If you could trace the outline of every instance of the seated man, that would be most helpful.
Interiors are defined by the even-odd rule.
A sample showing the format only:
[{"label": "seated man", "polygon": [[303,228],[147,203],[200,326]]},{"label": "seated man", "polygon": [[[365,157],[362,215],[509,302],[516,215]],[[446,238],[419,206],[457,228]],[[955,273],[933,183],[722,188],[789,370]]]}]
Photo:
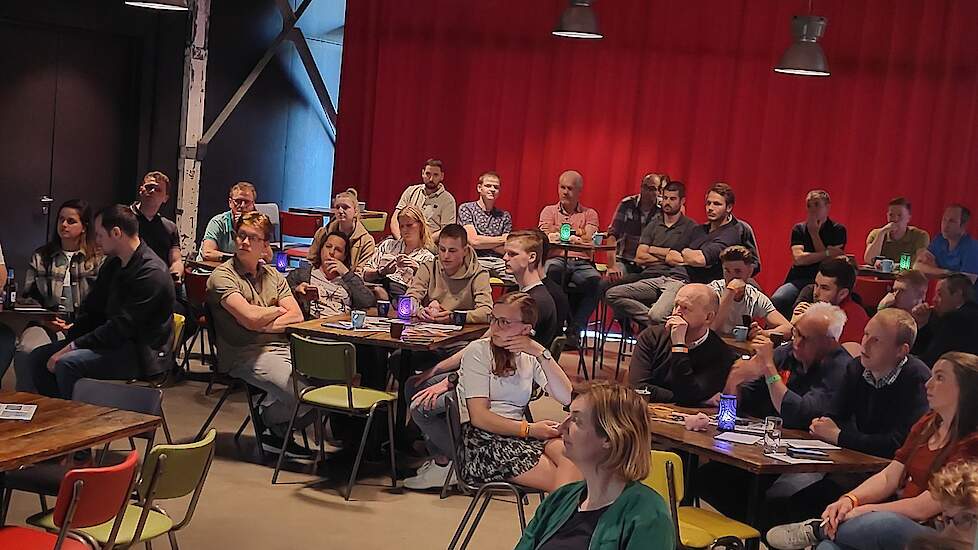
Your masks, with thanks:
[{"label": "seated man", "polygon": [[[601,277],[588,255],[583,252],[570,251],[565,258],[562,254],[549,259],[545,265],[546,276],[563,286],[565,278],[576,287],[577,303],[572,312],[566,332],[567,338],[567,349],[578,349],[580,334],[597,305]],[[560,241],[560,229],[563,224],[569,224],[573,232],[569,242],[574,243],[590,242],[599,225],[598,213],[593,209],[580,205],[580,197],[584,183],[581,174],[570,169],[560,175],[558,183],[558,204],[545,206],[539,217],[539,228],[547,234],[550,241],[555,243]]]},{"label": "seated man", "polygon": [[912,312],[919,328],[917,341],[914,347],[914,354],[918,355],[926,364],[932,367],[943,354],[950,351],[961,351],[978,355],[978,306],[975,302],[975,290],[969,278],[963,274],[954,274],[938,282],[933,307],[921,303]]},{"label": "seated man", "polygon": [[682,213],[685,203],[685,187],[681,182],[673,181],[667,184],[662,192],[661,212],[654,217],[643,231],[634,261],[643,268],[640,280],[613,286],[606,291],[606,300],[618,319],[632,319],[643,330],[651,323],[660,324],[671,312],[675,295],[688,279],[688,275],[683,267],[680,251],[688,246],[696,223]]},{"label": "seated man", "polygon": [[[292,379],[293,375],[289,342],[284,329],[290,324],[303,321],[303,314],[284,277],[272,266],[260,262],[272,233],[272,224],[266,215],[256,212],[247,212],[235,224],[236,255],[215,269],[207,280],[207,300],[216,328],[218,347],[218,370],[267,392],[261,408],[261,419],[267,431],[259,436],[263,448],[273,453],[280,452],[296,402]],[[286,448],[286,456],[304,456],[306,451],[290,440]]]},{"label": "seated man", "polygon": [[512,276],[507,273],[502,257],[507,235],[512,229],[512,219],[510,213],[494,206],[500,192],[501,180],[497,173],[490,171],[482,174],[476,187],[480,197],[477,201],[465,203],[459,206],[458,223],[466,229],[469,243],[476,251],[480,262],[492,276],[513,284]]},{"label": "seated man", "polygon": [[121,205],[105,207],[95,218],[96,243],[107,257],[92,288],[79,309],[80,313],[63,340],[36,348],[29,356],[35,386],[42,395],[71,399],[75,382],[82,378],[119,380],[156,378],[164,374],[172,363],[172,325],[174,286],[165,264],[138,236],[138,222],[131,208]]},{"label": "seated man", "polygon": [[228,200],[229,210],[214,216],[207,224],[200,247],[199,259],[207,261],[223,261],[235,253],[237,249],[234,230],[238,221],[244,213],[255,211],[256,191],[254,186],[250,183],[242,181],[231,187]]},{"label": "seated man", "polygon": [[[432,458],[419,468],[416,475],[405,480],[404,487],[415,490],[423,490],[442,486],[449,474],[450,436],[445,420],[444,395],[449,389],[448,374],[459,369],[465,349],[462,349],[420,374],[410,377],[407,381],[406,396],[411,402],[411,417],[424,435],[428,450]],[[522,291],[533,297],[538,316],[534,325],[532,339],[549,349],[554,338],[560,331],[557,308],[542,276],[542,261],[547,237],[540,230],[526,230],[510,233],[506,241],[504,257],[507,266]]]},{"label": "seated man", "polygon": [[681,251],[682,263],[686,268],[691,282],[707,284],[723,277],[720,261],[720,253],[730,246],[741,245],[747,247],[757,258],[757,249],[750,230],[733,215],[735,195],[731,187],[724,183],[716,183],[709,190],[706,197],[706,211],[707,223],[695,227],[692,232],[689,245]]},{"label": "seated man", "polygon": [[153,171],[145,175],[138,189],[139,200],[130,205],[138,220],[140,240],[146,243],[166,264],[173,279],[177,281],[182,280],[184,268],[181,252],[179,231],[175,223],[160,214],[160,210],[169,198],[169,178],[161,172]]},{"label": "seated man", "polygon": [[896,197],[888,203],[887,218],[887,224],[879,228],[871,230],[866,239],[866,247],[864,255],[864,262],[869,265],[874,265],[876,257],[883,257],[891,260],[899,267],[904,254],[909,257],[912,265],[920,251],[926,249],[930,241],[930,236],[926,231],[909,225],[911,217],[911,203],[903,197]]},{"label": "seated man", "polygon": [[[851,360],[845,370],[840,388],[832,397],[831,413],[812,419],[809,430],[813,436],[828,443],[880,457],[892,458],[909,433],[911,428],[928,409],[925,384],[930,377],[930,369],[918,359],[908,354],[915,336],[915,324],[909,313],[895,308],[878,313],[866,326],[862,355]],[[782,486],[769,492],[762,532],[774,525],[802,520],[816,516],[844,493],[856,487],[866,476],[827,475],[809,484],[811,474],[792,474],[780,478],[775,484]],[[796,490],[786,490],[785,485],[793,483]]]},{"label": "seated man", "polygon": [[959,204],[953,204],[946,208],[941,221],[941,234],[935,237],[926,250],[919,253],[914,268],[931,277],[945,276],[954,273],[964,273],[974,284],[978,286],[978,243],[968,235],[967,225],[970,219],[970,210]]},{"label": "seated man", "polygon": [[[712,329],[720,334],[729,335],[735,326],[741,325],[749,327],[752,337],[759,333],[768,336],[775,333],[789,339],[793,326],[776,310],[768,297],[748,282],[753,274],[756,263],[754,255],[745,247],[737,245],[727,248],[720,256],[723,269],[724,278],[710,283],[720,298],[718,313],[713,322]],[[763,319],[768,329],[761,329],[755,319]]]},{"label": "seated man", "polygon": [[676,296],[674,311],[664,324],[650,327],[640,334],[629,366],[629,385],[635,388],[646,388],[652,393],[651,400],[658,402],[674,402],[681,405],[698,406],[709,400],[722,390],[730,369],[737,357],[737,353],[729,347],[710,329],[719,305],[717,294],[707,285],[694,283],[682,287]]},{"label": "seated man", "polygon": [[455,198],[445,187],[443,183],[445,173],[442,161],[435,159],[428,159],[422,169],[422,183],[408,186],[402,194],[391,216],[390,225],[391,233],[396,240],[401,238],[400,229],[398,219],[401,210],[408,205],[413,205],[422,210],[426,217],[429,230],[433,241],[437,242],[440,231],[447,225],[456,223],[457,217],[457,204]]},{"label": "seated man", "polygon": [[787,274],[784,284],[776,290],[771,299],[775,306],[783,315],[789,315],[798,295],[805,286],[814,283],[819,264],[826,259],[843,256],[847,238],[846,226],[829,219],[830,199],[829,194],[823,190],[811,190],[806,197],[807,219],[794,225],[791,232],[792,267]]},{"label": "seated man", "polygon": [[901,271],[896,275],[892,289],[881,301],[878,307],[880,311],[887,308],[895,308],[911,313],[924,302],[928,288],[928,278],[922,273],[912,269]]},{"label": "seated man", "polygon": [[474,250],[468,243],[466,230],[457,224],[449,224],[442,229],[437,241],[438,255],[435,260],[421,265],[404,296],[415,299],[420,306],[413,314],[423,322],[450,323],[452,311],[466,311],[466,323],[487,323],[492,309],[492,297],[488,271],[479,263]]},{"label": "seated man", "polygon": [[616,257],[617,263],[613,266],[609,264],[608,278],[616,278],[623,284],[639,280],[644,269],[642,265],[636,262],[636,254],[643,234],[655,215],[659,213],[658,192],[661,182],[667,178],[661,174],[648,173],[641,180],[640,193],[623,198],[616,209],[612,223],[608,230],[609,243],[616,245]]},{"label": "seated man", "polygon": [[856,344],[848,346],[850,354],[858,354],[858,346],[869,318],[864,308],[852,299],[852,289],[855,283],[856,275],[855,269],[843,258],[833,258],[820,263],[813,286],[807,287],[801,292],[793,310],[792,323],[814,303],[823,302],[838,306],[846,315],[847,320],[839,341],[844,344]]}]

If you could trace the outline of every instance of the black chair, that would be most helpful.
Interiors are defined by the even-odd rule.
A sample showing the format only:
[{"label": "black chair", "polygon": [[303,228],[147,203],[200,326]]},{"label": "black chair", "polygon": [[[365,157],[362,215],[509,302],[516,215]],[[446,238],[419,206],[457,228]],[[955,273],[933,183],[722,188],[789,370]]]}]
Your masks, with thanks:
[{"label": "black chair", "polygon": [[197,433],[195,440],[201,439],[231,394],[243,388],[246,392],[246,397],[248,404],[248,416],[244,418],[234,436],[234,440],[236,444],[250,421],[253,427],[256,438],[259,461],[265,462],[265,452],[261,443],[261,435],[266,430],[260,416],[260,406],[268,393],[239,379],[228,377],[228,382],[218,401],[213,408]]},{"label": "black chair", "polygon": [[[549,349],[553,357],[555,362],[559,362],[566,343],[566,336],[556,336],[552,342]],[[544,393],[543,389],[534,382],[531,395],[530,402],[535,401],[543,397]],[[524,416],[528,422],[534,422],[529,403],[524,408]]]},{"label": "black chair", "polygon": [[[125,385],[92,379],[81,379],[76,383],[71,400],[99,406],[124,410],[163,417],[162,402],[163,394],[160,389],[141,386]],[[57,496],[61,480],[71,468],[58,462],[52,461],[43,463],[27,468],[8,472],[1,478],[2,496],[0,506],[0,525],[4,524],[13,490],[17,490],[38,494],[42,510],[47,511],[45,496]],[[135,436],[147,440],[147,449],[152,448],[157,430],[153,429]],[[102,463],[109,447],[108,442],[98,454],[97,463]]]},{"label": "black chair", "polygon": [[515,497],[521,532],[526,529],[526,519],[524,505],[529,495],[538,494],[542,503],[545,491],[505,481],[478,483],[464,478],[464,445],[462,435],[462,426],[458,407],[457,396],[452,387],[446,395],[446,416],[451,438],[451,458],[452,470],[447,481],[451,481],[453,474],[460,489],[466,494],[474,495],[447,549],[454,550],[477,505],[482,502],[478,512],[472,522],[460,548],[464,550],[468,545],[490,502],[494,496],[511,495]]}]

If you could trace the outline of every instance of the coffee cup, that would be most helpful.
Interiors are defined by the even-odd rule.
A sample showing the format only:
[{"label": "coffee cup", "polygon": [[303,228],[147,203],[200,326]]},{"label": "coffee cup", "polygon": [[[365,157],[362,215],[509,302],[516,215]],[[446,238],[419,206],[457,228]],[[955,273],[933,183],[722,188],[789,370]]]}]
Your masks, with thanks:
[{"label": "coffee cup", "polygon": [[396,339],[400,339],[403,333],[406,324],[403,322],[398,320],[390,321],[390,334],[391,338]]},{"label": "coffee cup", "polygon": [[747,326],[739,325],[734,327],[732,331],[732,335],[735,340],[739,342],[743,342],[747,340],[749,329]]},{"label": "coffee cup", "polygon": [[592,241],[594,246],[601,246],[602,242],[603,242],[604,234],[599,232],[595,232],[592,237]]},{"label": "coffee cup", "polygon": [[467,315],[467,311],[453,311],[451,317],[453,325],[464,326],[466,321]]},{"label": "coffee cup", "polygon": [[879,261],[879,270],[884,273],[892,273],[894,268],[894,260],[887,258]]},{"label": "coffee cup", "polygon": [[381,300],[377,302],[377,309],[379,317],[387,317],[389,314],[391,304],[390,301]]},{"label": "coffee cup", "polygon": [[351,313],[351,324],[352,328],[356,329],[360,329],[364,328],[366,319],[366,312],[361,310],[353,310]]}]

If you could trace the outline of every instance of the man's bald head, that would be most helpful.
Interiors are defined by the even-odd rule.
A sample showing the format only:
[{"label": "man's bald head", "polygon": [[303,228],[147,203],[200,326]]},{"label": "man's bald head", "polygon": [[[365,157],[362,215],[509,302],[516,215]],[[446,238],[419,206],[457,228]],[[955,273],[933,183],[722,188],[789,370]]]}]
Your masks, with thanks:
[{"label": "man's bald head", "polygon": [[568,183],[574,185],[578,189],[583,188],[583,176],[578,172],[574,170],[567,170],[562,173],[559,177],[559,183]]},{"label": "man's bald head", "polygon": [[717,294],[712,288],[705,284],[691,283],[682,287],[676,295],[673,314],[681,317],[687,322],[690,330],[695,331],[711,324],[718,310],[719,304],[719,298]]},{"label": "man's bald head", "polygon": [[579,172],[572,170],[568,170],[561,174],[558,181],[558,193],[559,201],[566,210],[576,209],[579,204],[581,194],[583,187],[583,177]]}]

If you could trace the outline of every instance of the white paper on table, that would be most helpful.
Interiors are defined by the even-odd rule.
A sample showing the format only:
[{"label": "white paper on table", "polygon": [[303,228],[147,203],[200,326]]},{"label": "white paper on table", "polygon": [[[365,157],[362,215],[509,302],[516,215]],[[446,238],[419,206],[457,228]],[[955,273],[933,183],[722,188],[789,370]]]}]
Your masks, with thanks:
[{"label": "white paper on table", "polygon": [[37,408],[37,405],[27,404],[4,404],[0,403],[0,420],[14,420],[27,421],[31,420]]},{"label": "white paper on table", "polygon": [[764,455],[789,464],[831,464],[832,460],[821,460],[805,458],[795,458],[782,453],[773,453]]},{"label": "white paper on table", "polygon": [[782,439],[781,442],[789,447],[799,449],[831,450],[840,450],[841,447],[819,440],[811,439]]},{"label": "white paper on table", "polygon": [[753,445],[759,442],[763,437],[752,435],[733,432],[726,432],[713,437],[717,440],[749,445]]}]

